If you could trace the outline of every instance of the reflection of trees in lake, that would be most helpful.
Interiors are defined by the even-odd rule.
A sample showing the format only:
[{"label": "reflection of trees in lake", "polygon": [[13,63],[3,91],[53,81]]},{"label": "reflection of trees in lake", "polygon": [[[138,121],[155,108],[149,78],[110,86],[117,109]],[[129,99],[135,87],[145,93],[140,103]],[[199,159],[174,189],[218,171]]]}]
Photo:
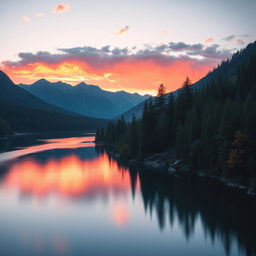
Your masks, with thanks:
[{"label": "reflection of trees in lake", "polygon": [[[214,243],[220,240],[226,250],[227,255],[231,255],[232,244],[237,243],[242,255],[245,254],[249,256],[256,255],[256,239],[255,235],[256,227],[255,219],[256,213],[256,207],[255,200],[249,198],[241,192],[229,189],[221,183],[213,180],[208,180],[185,174],[180,177],[169,176],[147,171],[141,171],[136,168],[130,168],[128,173],[127,165],[123,162],[116,160],[110,156],[103,159],[105,164],[113,174],[111,177],[116,179],[117,182],[108,184],[104,186],[94,186],[95,189],[86,192],[86,197],[83,189],[75,200],[80,202],[102,194],[107,201],[108,187],[112,192],[113,185],[115,188],[114,193],[118,194],[123,192],[130,193],[130,187],[133,198],[136,196],[136,192],[141,191],[146,216],[156,214],[160,231],[161,230],[172,227],[174,223],[178,223],[183,232],[185,238],[188,242],[192,237],[199,219],[202,221],[202,226],[206,237]],[[96,147],[96,155],[94,148],[76,149],[69,150],[69,149],[53,151],[45,151],[32,156],[37,163],[41,165],[52,159],[57,162],[62,158],[68,157],[70,154],[74,154],[77,161],[81,162],[89,160],[89,162],[97,161],[104,156],[104,151],[101,147]],[[0,173],[2,176],[6,175],[9,169],[9,165],[15,163],[16,159],[11,162],[5,163],[0,166]],[[122,223],[127,217],[122,208],[116,209],[121,211],[121,215],[117,215],[119,223]],[[99,171],[99,164],[89,170]],[[125,182],[122,177],[126,177]],[[78,182],[82,181],[79,177]],[[121,179],[117,179],[117,175]]]},{"label": "reflection of trees in lake", "polygon": [[195,225],[195,220],[199,217],[201,217],[203,228],[205,233],[205,237],[209,237],[213,243],[220,238],[228,256],[232,245],[232,241],[236,240],[240,251],[245,252],[248,256],[256,255],[256,222],[255,224],[256,209],[255,200],[249,198],[244,194],[238,191],[231,191],[219,182],[184,175],[184,177],[169,177],[143,171],[139,173],[142,195],[146,212],[156,211],[160,230],[168,224],[165,221],[167,216],[172,227],[175,218],[177,218],[187,240],[189,240],[194,231]]},{"label": "reflection of trees in lake", "polygon": [[[173,226],[175,218],[182,229],[187,240],[191,238],[195,229],[196,220],[200,218],[204,229],[205,237],[210,239],[213,244],[219,239],[222,243],[228,256],[229,255],[233,244],[237,243],[240,252],[248,256],[256,256],[256,224],[255,220],[256,212],[256,200],[248,197],[245,193],[237,190],[232,190],[220,182],[212,179],[210,180],[194,176],[184,174],[180,177],[169,176],[145,170],[141,171],[136,168],[130,168],[131,185],[133,197],[135,193],[137,175],[139,182],[144,205],[145,213],[152,215],[153,211],[155,212],[158,220],[158,225],[161,230],[168,225]],[[125,164],[121,161],[117,160],[120,167]]]}]

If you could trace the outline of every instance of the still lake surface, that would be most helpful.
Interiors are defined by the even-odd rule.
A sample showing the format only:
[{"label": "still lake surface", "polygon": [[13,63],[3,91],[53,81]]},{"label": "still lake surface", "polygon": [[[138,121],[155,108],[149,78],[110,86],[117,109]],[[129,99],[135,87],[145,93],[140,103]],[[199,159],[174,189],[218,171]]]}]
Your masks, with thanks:
[{"label": "still lake surface", "polygon": [[144,255],[205,256],[249,256],[256,255],[256,201],[248,197],[245,192],[225,187],[221,182],[189,175],[175,176],[170,176],[136,168],[130,168],[114,160],[100,148],[95,147],[93,134],[74,134],[40,134],[16,136],[9,139],[0,141],[0,216],[0,255],[48,255],[73,255],[113,256],[117,255],[128,256]]}]

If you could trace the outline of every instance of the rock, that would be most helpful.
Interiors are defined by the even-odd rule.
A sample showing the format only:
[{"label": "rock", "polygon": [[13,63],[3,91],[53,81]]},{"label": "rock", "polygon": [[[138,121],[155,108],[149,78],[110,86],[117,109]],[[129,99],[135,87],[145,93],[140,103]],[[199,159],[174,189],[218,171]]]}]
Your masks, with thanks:
[{"label": "rock", "polygon": [[144,161],[144,163],[143,163],[146,167],[155,168],[163,168],[164,165],[160,162],[158,161]]},{"label": "rock", "polygon": [[238,184],[230,182],[229,183],[228,181],[227,186],[232,187],[238,187]]},{"label": "rock", "polygon": [[249,188],[248,187],[244,185],[239,185],[238,188],[241,189],[245,190]]},{"label": "rock", "polygon": [[181,160],[177,160],[171,164],[170,163],[170,167],[176,168],[181,164]]},{"label": "rock", "polygon": [[150,168],[164,168],[166,167],[166,163],[165,158],[163,154],[156,154],[147,158],[143,161],[143,165]]},{"label": "rock", "polygon": [[129,159],[129,164],[134,165],[139,165],[140,162],[135,159],[131,159],[130,161]]},{"label": "rock", "polygon": [[256,196],[256,190],[254,188],[250,188],[247,193],[247,194],[252,196]]},{"label": "rock", "polygon": [[201,177],[206,177],[207,176],[205,171],[204,170],[200,170],[199,172],[198,170],[198,175]]},{"label": "rock", "polygon": [[227,178],[221,177],[219,177],[219,180],[224,183],[227,183],[228,182]]},{"label": "rock", "polygon": [[190,171],[190,167],[189,169],[188,165],[182,164],[183,165],[179,165],[177,168],[179,171],[186,172]]},{"label": "rock", "polygon": [[168,170],[168,172],[172,173],[176,173],[177,171],[175,168],[171,167],[169,167]]}]

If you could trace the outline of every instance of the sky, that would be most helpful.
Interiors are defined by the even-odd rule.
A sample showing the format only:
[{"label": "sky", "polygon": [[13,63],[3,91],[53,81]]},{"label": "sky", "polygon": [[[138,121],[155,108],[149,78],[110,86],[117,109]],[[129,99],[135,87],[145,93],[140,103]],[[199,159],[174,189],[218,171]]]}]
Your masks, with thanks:
[{"label": "sky", "polygon": [[107,0],[67,0],[63,1],[47,0],[0,0],[0,7],[0,68],[9,75],[15,83],[25,83],[30,84],[41,78],[45,78],[52,82],[61,81],[75,85],[81,82],[98,85],[104,89],[113,91],[124,90],[131,92],[148,93],[155,95],[158,86],[162,83],[166,86],[167,91],[173,91],[181,86],[187,75],[194,83],[208,73],[214,67],[237,51],[256,39],[256,21],[255,16],[256,0],[217,0],[213,1],[201,0],[131,0],[127,1]]}]

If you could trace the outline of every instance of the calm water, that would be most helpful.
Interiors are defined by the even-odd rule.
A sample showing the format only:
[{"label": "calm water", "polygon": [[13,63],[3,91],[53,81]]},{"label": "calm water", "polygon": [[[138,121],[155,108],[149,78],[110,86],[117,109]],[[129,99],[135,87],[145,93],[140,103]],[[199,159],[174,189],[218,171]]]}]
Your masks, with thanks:
[{"label": "calm water", "polygon": [[93,138],[91,134],[55,135],[31,135],[15,137],[7,141],[1,141],[0,166],[0,255],[71,255],[116,256],[156,255],[193,256],[256,255],[256,204],[255,200],[248,198],[244,192],[227,188],[220,183],[216,181],[190,176],[177,177],[154,173],[146,170],[132,169],[122,166],[93,144]]}]

